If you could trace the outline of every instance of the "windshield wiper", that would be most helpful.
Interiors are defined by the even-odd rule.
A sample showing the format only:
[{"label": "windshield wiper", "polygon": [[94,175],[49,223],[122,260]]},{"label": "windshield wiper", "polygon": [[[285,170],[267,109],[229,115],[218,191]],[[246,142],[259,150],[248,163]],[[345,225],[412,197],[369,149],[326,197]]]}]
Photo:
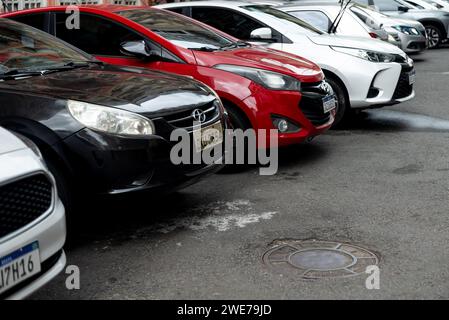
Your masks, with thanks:
[{"label": "windshield wiper", "polygon": [[351,2],[353,0],[347,0],[346,4],[345,1],[346,0],[340,0],[341,4],[341,6],[340,10],[335,19],[330,26],[328,30],[328,33],[334,33],[336,30],[347,8]]},{"label": "windshield wiper", "polygon": [[8,69],[6,72],[0,73],[0,79],[6,79],[10,78],[11,79],[23,76],[39,76],[43,75],[43,71],[26,70],[16,69],[18,68],[14,68],[12,69]]},{"label": "windshield wiper", "polygon": [[230,49],[241,48],[250,46],[250,44],[244,41],[238,41],[227,45],[221,46],[220,49],[224,50],[226,49]]},{"label": "windshield wiper", "polygon": [[218,50],[218,48],[204,47],[200,47],[198,48],[190,48],[188,49],[198,51],[209,52],[213,52]]}]

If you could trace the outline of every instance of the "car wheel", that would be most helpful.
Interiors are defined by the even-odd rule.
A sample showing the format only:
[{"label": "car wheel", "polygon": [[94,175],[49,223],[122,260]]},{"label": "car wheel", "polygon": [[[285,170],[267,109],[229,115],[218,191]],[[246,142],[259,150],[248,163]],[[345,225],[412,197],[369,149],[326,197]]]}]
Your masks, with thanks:
[{"label": "car wheel", "polygon": [[435,48],[439,46],[441,44],[442,38],[442,34],[439,28],[433,25],[426,25],[425,27],[427,35],[428,35],[428,45],[429,49]]},{"label": "car wheel", "polygon": [[[251,124],[242,111],[233,106],[228,105],[225,103],[224,105],[227,112],[233,129],[240,129],[244,131],[248,129],[252,128]],[[248,148],[248,144],[245,139],[244,154],[244,164],[237,164],[236,149],[235,141],[234,139],[233,150],[233,165],[227,165],[219,172],[228,173],[234,173],[242,171],[247,168],[248,160],[248,156],[247,152]]]},{"label": "car wheel", "polygon": [[331,78],[326,78],[326,81],[330,84],[334,91],[334,93],[336,97],[336,113],[335,117],[334,122],[331,128],[336,128],[340,125],[341,125],[344,118],[349,112],[350,107],[349,106],[349,102],[345,89],[344,89],[342,84],[341,84],[337,81]]}]

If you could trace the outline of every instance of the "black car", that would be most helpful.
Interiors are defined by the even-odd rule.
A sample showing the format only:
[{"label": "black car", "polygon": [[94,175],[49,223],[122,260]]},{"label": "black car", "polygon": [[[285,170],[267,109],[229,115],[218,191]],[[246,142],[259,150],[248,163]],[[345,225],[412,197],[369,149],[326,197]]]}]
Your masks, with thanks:
[{"label": "black car", "polygon": [[50,169],[56,177],[62,200],[69,203],[72,189],[98,193],[114,194],[147,189],[169,191],[194,183],[200,178],[221,169],[221,165],[194,164],[174,165],[170,159],[170,151],[175,142],[170,141],[170,133],[177,128],[185,128],[191,135],[194,128],[192,118],[196,114],[201,113],[202,128],[212,125],[224,130],[228,123],[221,103],[214,92],[206,86],[190,78],[136,68],[118,67],[104,64],[64,42],[32,27],[5,19],[0,19],[0,125],[27,137],[38,145]]}]

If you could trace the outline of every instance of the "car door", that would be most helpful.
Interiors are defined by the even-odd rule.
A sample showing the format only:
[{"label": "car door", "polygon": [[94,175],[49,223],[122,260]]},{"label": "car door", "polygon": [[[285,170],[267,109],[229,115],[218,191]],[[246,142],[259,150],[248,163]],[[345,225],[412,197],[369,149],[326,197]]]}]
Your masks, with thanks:
[{"label": "car door", "polygon": [[[94,56],[98,59],[105,62],[117,65],[142,67],[146,68],[183,74],[191,72],[192,65],[186,63],[180,58],[156,42],[122,24],[99,15],[90,13],[80,13],[80,22],[79,29],[68,29],[66,25],[67,14],[64,12],[53,12],[54,27],[53,32],[55,36]],[[150,50],[157,53],[158,59],[148,59],[146,60],[124,54],[121,49],[121,44],[129,41],[145,41]]]}]

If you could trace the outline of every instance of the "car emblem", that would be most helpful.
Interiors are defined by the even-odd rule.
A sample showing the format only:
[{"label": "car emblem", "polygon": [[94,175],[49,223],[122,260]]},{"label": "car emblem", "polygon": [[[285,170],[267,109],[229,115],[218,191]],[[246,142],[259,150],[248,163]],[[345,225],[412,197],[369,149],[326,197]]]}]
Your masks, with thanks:
[{"label": "car emblem", "polygon": [[199,109],[195,109],[191,114],[194,120],[198,122],[203,123],[206,119],[206,115],[203,111]]},{"label": "car emblem", "polygon": [[320,89],[326,93],[328,94],[332,93],[332,89],[330,85],[327,82],[323,81],[320,85]]}]

